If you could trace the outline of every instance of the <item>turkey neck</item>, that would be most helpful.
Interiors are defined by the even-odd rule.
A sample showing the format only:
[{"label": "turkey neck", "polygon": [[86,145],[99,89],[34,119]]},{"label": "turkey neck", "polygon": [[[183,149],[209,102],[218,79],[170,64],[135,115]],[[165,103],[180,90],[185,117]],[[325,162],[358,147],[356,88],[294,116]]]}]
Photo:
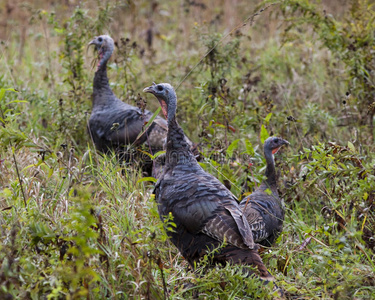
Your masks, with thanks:
[{"label": "turkey neck", "polygon": [[109,82],[107,74],[107,62],[109,58],[111,53],[109,54],[103,55],[103,59],[100,61],[100,65],[97,70],[95,74],[93,86],[93,106],[102,105],[108,104],[108,101],[115,97],[109,85]]},{"label": "turkey neck", "polygon": [[266,168],[265,174],[267,178],[267,180],[266,181],[269,187],[276,186],[276,173],[275,168],[274,157],[271,150],[267,148],[268,149],[265,149],[264,153],[267,165]]},{"label": "turkey neck", "polygon": [[168,101],[168,123],[167,146],[166,155],[168,164],[172,164],[185,163],[194,157],[190,152],[190,147],[186,141],[184,133],[182,129],[179,125],[176,119],[176,114],[177,98],[175,93],[170,93]]}]

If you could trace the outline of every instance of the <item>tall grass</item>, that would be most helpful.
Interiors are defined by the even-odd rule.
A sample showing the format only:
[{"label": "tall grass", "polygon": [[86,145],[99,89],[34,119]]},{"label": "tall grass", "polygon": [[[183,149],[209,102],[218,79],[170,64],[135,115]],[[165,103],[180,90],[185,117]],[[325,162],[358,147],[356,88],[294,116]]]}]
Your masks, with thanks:
[{"label": "tall grass", "polygon": [[[177,91],[179,100],[178,115],[179,122],[191,139],[201,144],[202,166],[219,178],[240,198],[249,193],[263,179],[264,165],[261,143],[267,135],[280,135],[292,144],[276,156],[280,192],[285,200],[286,214],[283,232],[274,247],[264,250],[261,257],[289,298],[316,299],[370,299],[375,297],[374,266],[374,160],[372,102],[369,96],[373,91],[372,71],[373,60],[370,55],[361,56],[372,44],[369,33],[373,11],[369,1],[333,1],[321,3],[313,1],[282,1],[255,15],[265,4],[255,1],[197,1],[59,2],[47,0],[20,4],[4,3],[0,6],[5,22],[0,29],[0,67],[2,71],[0,77],[0,205],[0,298],[19,299],[167,299],[217,299],[270,298],[275,296],[271,287],[264,286],[256,279],[244,278],[239,267],[207,268],[205,259],[194,272],[168,240],[166,230],[173,229],[173,219],[163,224],[159,219],[152,193],[152,183],[142,180],[142,174],[136,164],[121,165],[115,154],[103,155],[95,151],[86,129],[91,103],[94,53],[85,46],[95,35],[109,33],[117,43],[108,67],[111,87],[118,97],[133,105],[145,100],[148,109],[155,110],[157,103],[140,92],[152,82],[169,82],[176,86],[182,82]],[[346,47],[349,39],[357,39],[358,55]],[[252,15],[254,21],[226,35]],[[363,73],[353,72],[354,63],[362,67]]]}]

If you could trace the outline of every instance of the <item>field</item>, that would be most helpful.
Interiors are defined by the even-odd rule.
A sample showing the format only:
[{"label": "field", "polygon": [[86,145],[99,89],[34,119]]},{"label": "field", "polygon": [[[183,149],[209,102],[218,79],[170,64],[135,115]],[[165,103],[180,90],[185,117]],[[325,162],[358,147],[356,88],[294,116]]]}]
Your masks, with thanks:
[{"label": "field", "polygon": [[113,92],[125,102],[155,111],[158,106],[157,99],[141,91],[153,82],[169,82],[175,87],[178,97],[177,119],[189,138],[199,145],[202,166],[228,186],[239,199],[250,193],[264,178],[265,162],[261,143],[270,135],[283,137],[291,143],[275,155],[279,190],[285,202],[284,230],[273,247],[262,249],[262,258],[288,299],[375,299],[375,148],[374,144],[375,86],[375,11],[371,0],[322,1],[306,0],[259,1],[253,0],[218,1],[208,0],[106,1],[0,0],[0,7],[0,254],[0,299],[272,299],[278,295],[255,278],[246,278],[233,266],[206,268],[208,258],[193,271],[168,238],[153,198],[153,179],[144,176],[136,163],[120,164],[115,154],[105,156],[96,150],[86,129],[91,109],[92,82],[95,73],[96,53],[87,45],[96,35],[109,34],[115,41],[115,50],[108,65],[108,75]]}]

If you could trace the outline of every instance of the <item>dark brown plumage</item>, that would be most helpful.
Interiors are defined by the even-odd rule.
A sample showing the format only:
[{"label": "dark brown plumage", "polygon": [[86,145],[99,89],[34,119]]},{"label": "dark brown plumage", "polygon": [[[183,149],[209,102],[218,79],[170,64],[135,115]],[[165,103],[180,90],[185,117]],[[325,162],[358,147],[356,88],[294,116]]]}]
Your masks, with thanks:
[{"label": "dark brown plumage", "polygon": [[88,45],[95,45],[99,56],[99,61],[93,82],[92,111],[89,121],[89,131],[92,139],[97,149],[102,152],[106,152],[109,150],[123,150],[124,146],[134,144],[139,145],[145,143],[152,152],[162,150],[164,141],[167,133],[167,122],[160,117],[156,117],[153,123],[138,141],[135,140],[153,114],[147,110],[143,112],[138,108],[123,102],[115,96],[109,85],[107,74],[107,61],[111,56],[114,49],[114,43],[111,37],[107,35],[101,35],[92,40]]},{"label": "dark brown plumage", "polygon": [[267,164],[265,174],[267,178],[253,193],[242,200],[240,206],[250,226],[255,242],[267,246],[271,246],[282,231],[284,216],[284,212],[281,201],[278,194],[277,185],[277,180],[273,155],[284,145],[289,144],[287,141],[277,137],[269,137],[264,144],[264,153]]},{"label": "dark brown plumage", "polygon": [[[165,163],[164,169],[155,187],[154,191],[159,213],[162,220],[171,214],[176,227],[173,232],[168,232],[171,240],[187,260],[191,266],[210,250],[217,248],[225,241],[225,245],[213,257],[213,263],[224,264],[228,262],[234,264],[250,265],[258,268],[261,278],[268,280],[274,280],[263,263],[257,251],[257,247],[254,242],[250,227],[243,215],[235,197],[218,179],[203,170],[197,162],[185,138],[183,131],[176,121],[175,115],[177,103],[177,99],[174,89],[170,84],[164,83],[147,87],[144,91],[153,94],[159,100],[164,114],[168,121],[168,128]],[[253,273],[249,269],[249,274]]]}]

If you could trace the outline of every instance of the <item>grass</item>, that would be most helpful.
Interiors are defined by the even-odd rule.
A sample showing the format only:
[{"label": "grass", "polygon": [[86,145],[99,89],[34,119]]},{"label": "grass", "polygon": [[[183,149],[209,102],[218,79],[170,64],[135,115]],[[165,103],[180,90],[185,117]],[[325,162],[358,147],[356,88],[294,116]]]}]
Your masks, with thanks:
[{"label": "grass", "polygon": [[[374,202],[374,170],[373,121],[367,124],[363,116],[371,115],[373,61],[368,56],[348,58],[346,41],[356,38],[360,53],[365,53],[372,42],[348,29],[348,24],[364,25],[373,10],[363,11],[367,1],[359,1],[357,13],[364,13],[359,22],[350,5],[356,1],[331,1],[320,6],[312,1],[283,1],[270,7],[255,17],[252,26],[243,26],[226,37],[231,30],[258,11],[259,1],[239,1],[236,8],[223,1],[214,6],[208,1],[160,1],[151,5],[148,1],[92,3],[57,3],[44,0],[38,4],[26,2],[9,10],[3,2],[0,9],[7,22],[6,30],[2,26],[0,52],[0,87],[16,89],[0,92],[1,121],[0,134],[0,298],[15,299],[188,299],[194,297],[202,299],[274,298],[272,287],[264,287],[255,279],[243,278],[239,267],[206,268],[204,260],[194,273],[168,239],[163,225],[173,226],[173,219],[162,225],[152,194],[152,183],[145,181],[136,165],[120,165],[115,156],[97,153],[86,131],[91,102],[94,54],[85,47],[95,35],[108,33],[116,40],[116,48],[108,68],[111,86],[117,96],[131,104],[146,100],[148,109],[155,111],[158,103],[140,92],[152,82],[169,82],[176,87],[190,70],[202,59],[177,90],[179,99],[178,118],[188,137],[201,144],[202,166],[231,187],[232,192],[240,198],[250,192],[263,179],[264,169],[261,141],[268,135],[280,135],[292,144],[277,154],[276,163],[280,174],[279,187],[285,202],[286,213],[283,232],[275,246],[261,252],[265,263],[289,299],[370,299],[375,297],[374,235],[375,227]],[[324,9],[335,27],[330,33],[316,21]],[[362,76],[352,72],[353,63],[366,62],[367,86]],[[221,39],[216,48],[203,59],[204,55]]]}]

